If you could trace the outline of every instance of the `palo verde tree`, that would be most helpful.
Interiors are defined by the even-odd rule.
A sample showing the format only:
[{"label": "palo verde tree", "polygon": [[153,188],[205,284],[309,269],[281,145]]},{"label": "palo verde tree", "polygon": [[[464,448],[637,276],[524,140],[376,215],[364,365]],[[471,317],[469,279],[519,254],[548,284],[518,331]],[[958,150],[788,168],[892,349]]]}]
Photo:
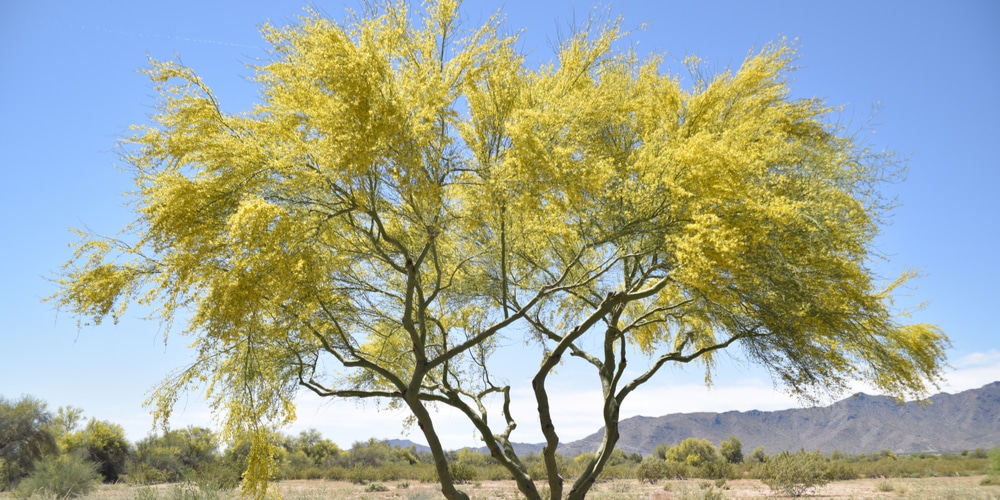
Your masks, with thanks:
[{"label": "palo verde tree", "polygon": [[[325,397],[371,398],[408,409],[431,449],[445,497],[460,498],[429,408],[449,405],[467,416],[496,460],[508,469],[526,498],[539,498],[534,479],[545,479],[552,498],[583,498],[613,454],[623,400],[665,367],[695,362],[711,369],[716,352],[730,348],[767,369],[791,392],[806,397],[861,379],[897,397],[920,395],[939,379],[948,338],[934,325],[906,324],[892,313],[892,289],[913,276],[908,273],[883,288],[871,269],[872,243],[890,207],[878,189],[897,169],[891,157],[869,151],[828,119],[833,111],[819,100],[791,99],[786,83],[796,51],[783,41],[751,53],[738,69],[712,76],[695,70],[691,85],[661,71],[661,59],[616,48],[628,35],[617,21],[593,21],[562,41],[551,64],[528,65],[514,36],[502,36],[497,16],[472,29],[462,26],[456,0],[436,0],[414,10],[404,1],[382,4],[340,23],[312,14],[285,28],[263,27],[273,54],[254,69],[261,101],[246,113],[226,113],[205,82],[179,62],[153,61],[147,71],[159,95],[156,115],[122,143],[123,162],[135,178],[135,221],[119,236],[85,234],[58,280],[57,305],[92,321],[119,317],[129,304],[152,305],[165,323],[181,317],[199,355],[196,362],[168,378],[150,401],[158,418],[167,419],[179,393],[204,382],[229,438],[247,435],[252,440],[243,492],[261,496],[274,467],[270,429],[294,418],[293,396],[300,387]],[[574,483],[564,487],[556,454],[558,438],[546,384],[563,361],[591,365],[602,390],[603,441]],[[542,453],[546,478],[532,478],[509,444],[515,428],[509,386],[491,376],[491,354],[513,337],[537,344],[543,357],[530,382],[547,445]]]}]

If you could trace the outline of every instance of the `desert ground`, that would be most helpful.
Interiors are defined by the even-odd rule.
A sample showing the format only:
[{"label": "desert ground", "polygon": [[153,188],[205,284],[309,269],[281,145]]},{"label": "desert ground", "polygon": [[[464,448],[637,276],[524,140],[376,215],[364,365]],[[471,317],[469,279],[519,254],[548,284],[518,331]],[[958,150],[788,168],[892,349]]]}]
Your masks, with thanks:
[{"label": "desert ground", "polygon": [[[887,479],[865,479],[833,482],[806,494],[801,498],[820,499],[909,499],[1000,500],[1000,486],[984,486],[979,484],[985,476]],[[714,481],[694,480],[661,481],[655,484],[641,483],[634,480],[617,480],[598,483],[587,499],[602,500],[737,499],[746,498],[782,498],[758,480],[730,480],[718,486]],[[278,482],[278,489],[285,500],[378,499],[429,500],[443,498],[436,484],[413,482],[387,482],[376,486],[355,484],[341,481],[307,480],[294,480]],[[119,484],[103,486],[92,494],[82,498],[86,500],[234,500],[240,498],[237,492],[197,492],[192,486],[176,485],[139,486]],[[522,498],[511,481],[484,481],[461,486],[474,499],[517,499]],[[0,494],[0,498],[7,499],[12,496]],[[38,500],[48,500],[41,496]]]}]

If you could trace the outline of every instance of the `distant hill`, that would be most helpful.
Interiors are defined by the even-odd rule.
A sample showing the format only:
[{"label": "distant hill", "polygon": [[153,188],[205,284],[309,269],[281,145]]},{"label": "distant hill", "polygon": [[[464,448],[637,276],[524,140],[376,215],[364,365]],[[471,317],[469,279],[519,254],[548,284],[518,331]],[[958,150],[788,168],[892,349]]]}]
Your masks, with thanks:
[{"label": "distant hill", "polygon": [[[767,412],[754,410],[745,412],[671,414],[659,417],[633,417],[620,421],[621,438],[617,447],[628,452],[650,455],[659,444],[673,445],[689,437],[706,439],[716,444],[734,434],[742,441],[745,454],[762,444],[768,453],[804,448],[829,453],[836,450],[851,454],[890,450],[896,453],[951,452],[1000,446],[1000,382],[994,382],[981,388],[954,394],[943,393],[930,397],[926,405],[909,402],[898,404],[893,398],[860,393],[825,407],[793,409]],[[559,452],[565,457],[596,450],[603,435],[602,430],[581,440],[560,445]]]},{"label": "distant hill", "polygon": [[[735,434],[742,442],[745,454],[762,445],[769,454],[787,450],[818,450],[826,454],[836,450],[850,454],[867,453],[890,450],[896,453],[951,452],[1000,446],[1000,381],[955,394],[941,393],[928,398],[928,405],[909,402],[899,405],[893,398],[859,393],[825,407],[764,411],[671,414],[659,417],[633,416],[620,422],[621,438],[616,446],[626,452],[650,455],[659,444],[673,445],[689,437],[706,439],[716,444]],[[597,450],[604,433],[602,429],[584,439],[560,445],[559,451],[563,456],[570,457]],[[544,444],[513,443],[518,455],[540,452]],[[388,441],[391,446],[406,447],[415,444],[417,451],[429,451],[429,447],[407,440],[394,439]],[[488,452],[484,446],[478,451]]]}]

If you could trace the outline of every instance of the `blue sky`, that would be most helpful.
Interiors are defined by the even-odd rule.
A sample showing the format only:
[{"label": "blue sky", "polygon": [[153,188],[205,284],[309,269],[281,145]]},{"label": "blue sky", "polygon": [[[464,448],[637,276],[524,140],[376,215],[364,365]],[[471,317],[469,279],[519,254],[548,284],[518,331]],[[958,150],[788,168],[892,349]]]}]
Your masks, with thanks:
[{"label": "blue sky", "polygon": [[[139,72],[149,56],[164,60],[176,55],[200,74],[230,113],[248,108],[257,96],[245,65],[267,55],[257,27],[266,21],[281,25],[304,13],[303,1],[196,2],[60,1],[0,2],[0,128],[0,164],[4,168],[0,248],[0,394],[9,398],[29,394],[48,402],[52,410],[69,404],[83,409],[86,416],[121,423],[133,441],[149,433],[152,420],[141,405],[150,387],[191,358],[180,335],[164,341],[161,328],[132,314],[119,323],[78,329],[76,319],[40,301],[55,290],[49,280],[69,255],[72,226],[113,234],[131,219],[122,194],[132,186],[129,176],[116,168],[115,143],[130,124],[143,122],[151,111],[152,89]],[[996,317],[1000,268],[995,262],[999,215],[995,194],[1000,178],[1000,159],[995,145],[1000,133],[1000,2],[855,1],[661,2],[619,0],[604,4],[624,16],[626,27],[648,24],[631,39],[640,51],[665,53],[670,67],[688,54],[697,54],[717,69],[738,65],[749,50],[784,36],[799,39],[801,69],[793,74],[793,94],[843,106],[839,120],[861,126],[878,103],[882,109],[865,133],[873,147],[894,149],[909,159],[909,180],[886,188],[902,202],[877,244],[890,259],[877,267],[886,277],[912,267],[926,273],[899,305],[928,304],[913,319],[938,324],[953,338],[946,392],[957,392],[1000,380],[1000,346]],[[765,373],[723,358],[713,388],[705,389],[699,369],[667,372],[625,403],[622,416],[683,412],[789,408],[798,403],[773,388]],[[468,23],[475,23],[502,7],[510,30],[524,29],[523,45],[538,60],[548,60],[551,44],[573,19],[585,19],[594,4],[584,1],[467,0],[463,8]],[[342,446],[370,437],[399,438],[402,418],[398,413],[303,397],[294,431],[314,426]],[[569,364],[561,370],[555,397],[562,440],[580,439],[599,428],[595,377]],[[540,442],[520,366],[537,366],[517,347],[503,360],[521,407],[515,441]],[[173,426],[213,425],[198,392],[181,401]],[[444,444],[454,447],[477,444],[471,429],[444,411]],[[361,2],[315,1],[313,7],[336,20]]]}]

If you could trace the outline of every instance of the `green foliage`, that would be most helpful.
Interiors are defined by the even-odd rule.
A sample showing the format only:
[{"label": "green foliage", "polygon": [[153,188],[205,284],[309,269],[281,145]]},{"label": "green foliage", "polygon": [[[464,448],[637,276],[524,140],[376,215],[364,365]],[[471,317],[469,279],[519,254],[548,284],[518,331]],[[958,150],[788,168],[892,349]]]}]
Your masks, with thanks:
[{"label": "green foliage", "polygon": [[724,479],[730,477],[732,474],[732,464],[720,457],[716,457],[715,459],[701,463],[701,465],[697,467],[697,473],[699,477],[710,479]]},{"label": "green foliage", "polygon": [[657,481],[669,478],[669,472],[667,463],[665,460],[654,455],[646,458],[640,463],[636,470],[636,478],[641,482],[648,482],[654,485]]},{"label": "green foliage", "polygon": [[290,451],[300,451],[312,460],[313,464],[317,466],[323,466],[332,464],[342,452],[338,446],[330,440],[323,438],[319,431],[311,428],[303,431],[296,437],[290,438],[285,441],[285,447]]},{"label": "green foliage", "polygon": [[996,447],[991,449],[988,453],[989,465],[989,471],[994,474],[1000,474],[1000,447]]},{"label": "green foliage", "polygon": [[672,462],[683,463],[693,467],[699,467],[707,463],[717,460],[719,456],[715,447],[710,441],[696,438],[687,438],[680,443],[666,450],[665,455],[666,460]]},{"label": "green foliage", "polygon": [[476,480],[478,475],[476,467],[472,464],[461,462],[453,462],[449,464],[449,472],[456,483],[468,483]]},{"label": "green foliage", "polygon": [[17,489],[17,497],[28,498],[37,493],[42,492],[53,494],[59,498],[71,498],[86,495],[93,491],[100,483],[101,477],[95,464],[75,454],[65,454],[58,457],[47,457],[37,462],[34,471],[19,483]]},{"label": "green foliage", "polygon": [[856,479],[858,476],[855,468],[851,466],[851,463],[845,460],[830,460],[827,465],[827,475],[830,480],[849,480]]},{"label": "green foliage", "polygon": [[36,462],[49,454],[57,453],[58,449],[55,439],[49,427],[52,416],[46,409],[46,403],[26,395],[18,400],[12,401],[0,396],[0,491],[12,488],[22,478],[30,474]]},{"label": "green foliage", "polygon": [[63,444],[68,453],[78,454],[97,464],[98,470],[105,482],[117,482],[121,474],[125,473],[128,462],[132,454],[132,445],[126,438],[124,430],[119,424],[91,419],[83,430],[67,434],[63,438]]},{"label": "green foliage", "polygon": [[730,436],[728,440],[722,441],[719,446],[719,452],[726,461],[731,464],[738,464],[743,462],[742,442],[735,436]]},{"label": "green foliage", "polygon": [[768,460],[768,456],[765,452],[765,449],[763,445],[757,447],[752,451],[747,460],[752,463],[764,463]]},{"label": "green foliage", "polygon": [[[880,227],[891,205],[878,190],[895,172],[892,155],[869,151],[836,125],[832,108],[815,99],[796,99],[787,84],[796,59],[795,48],[781,41],[749,55],[737,69],[697,78],[691,87],[661,70],[660,59],[621,49],[626,34],[616,20],[582,29],[561,43],[553,64],[533,64],[495,16],[478,26],[463,25],[458,1],[434,0],[411,12],[407,2],[376,1],[361,15],[339,24],[314,13],[287,25],[262,29],[272,57],[252,67],[261,98],[251,111],[229,114],[202,79],[178,61],[152,61],[147,72],[158,98],[152,118],[122,141],[122,161],[134,179],[134,218],[120,237],[83,233],[52,300],[86,320],[118,319],[134,303],[155,308],[158,318],[184,324],[199,358],[157,390],[151,400],[158,420],[168,420],[179,393],[207,383],[210,402],[231,441],[253,428],[245,458],[244,492],[261,497],[285,460],[302,458],[270,435],[270,429],[292,420],[299,385],[327,397],[380,398],[409,409],[424,433],[433,433],[430,402],[458,407],[488,439],[507,445],[514,412],[488,421],[480,395],[509,394],[510,387],[492,386],[490,357],[504,336],[532,331],[548,353],[531,382],[540,403],[547,400],[545,378],[566,354],[588,360],[600,378],[606,397],[622,400],[668,365],[700,363],[711,373],[716,353],[735,345],[799,396],[844,388],[859,378],[894,396],[922,395],[928,383],[940,380],[948,339],[936,325],[903,323],[893,306],[893,290],[915,276],[909,271],[883,289],[869,266]],[[372,443],[346,466],[376,468],[404,461]],[[437,436],[428,435],[444,494],[457,498]],[[666,458],[696,468],[714,462],[715,447]],[[557,438],[547,404],[537,406],[552,462]],[[526,495],[534,496],[534,486],[517,462],[499,455]],[[630,379],[626,353],[649,357],[648,369]],[[600,465],[576,480],[574,495],[583,496],[601,472]],[[554,496],[562,497],[554,469],[549,483]],[[619,473],[630,463],[599,460]]]},{"label": "green foliage", "polygon": [[818,452],[810,452],[800,451],[796,453],[790,453],[786,451],[773,456],[758,469],[758,478],[776,492],[798,497],[815,488],[829,483],[826,459]]},{"label": "green foliage", "polygon": [[[136,444],[135,457],[128,470],[130,482],[144,483],[159,482],[175,482],[191,479],[198,470],[211,467],[220,460],[218,435],[209,429],[191,426],[183,429],[166,431],[161,435],[148,436]],[[232,447],[233,451],[249,448],[237,445]],[[226,474],[227,482],[232,474]],[[221,466],[220,471],[227,469]]]},{"label": "green foliage", "polygon": [[65,451],[67,447],[66,438],[77,431],[83,419],[84,409],[71,406],[58,407],[55,417],[49,423],[49,428],[59,444],[61,449]]}]

